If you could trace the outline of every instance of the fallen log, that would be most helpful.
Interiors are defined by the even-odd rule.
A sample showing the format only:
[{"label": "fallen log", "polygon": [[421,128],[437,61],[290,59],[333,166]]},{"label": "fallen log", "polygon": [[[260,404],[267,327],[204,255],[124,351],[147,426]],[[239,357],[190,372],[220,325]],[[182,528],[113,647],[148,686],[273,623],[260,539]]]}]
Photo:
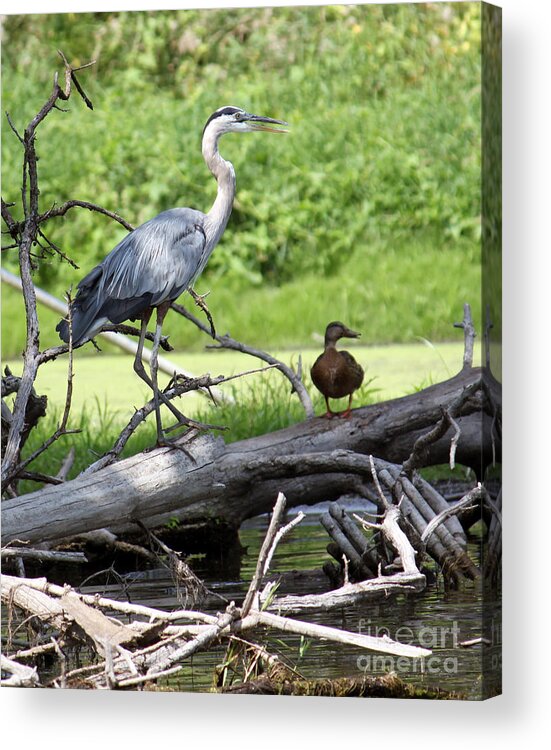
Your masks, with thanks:
[{"label": "fallen log", "polygon": [[[269,511],[279,490],[288,497],[288,506],[337,499],[347,493],[361,494],[364,480],[358,472],[344,468],[338,457],[351,451],[357,454],[371,454],[399,464],[408,458],[417,439],[440,418],[443,409],[464,390],[481,380],[481,369],[465,368],[455,377],[405,397],[356,409],[349,420],[310,419],[282,430],[226,445],[220,437],[205,433],[185,438],[185,451],[163,448],[140,454],[59,485],[48,486],[36,492],[2,502],[2,545],[16,539],[28,542],[54,542],[100,528],[108,528],[118,533],[136,529],[135,520],[142,520],[149,528],[158,527],[175,518],[182,523],[224,523],[236,529],[244,519]],[[456,449],[456,461],[483,473],[484,464],[491,463],[496,446],[483,431],[489,420],[482,417],[488,399],[481,388],[465,401],[456,420],[462,431]],[[427,449],[423,465],[446,463],[449,459],[450,435],[446,434]]]},{"label": "fallen log", "polygon": [[[271,524],[258,560],[257,570],[251,582],[242,609],[237,608],[233,602],[223,612],[213,616],[199,612],[181,611],[170,613],[124,602],[79,594],[70,588],[50,584],[44,579],[22,579],[4,575],[1,581],[2,599],[9,608],[13,603],[26,613],[59,626],[63,620],[65,637],[71,627],[77,625],[90,637],[104,662],[62,673],[53,685],[61,687],[80,683],[68,682],[78,677],[83,686],[101,688],[121,688],[136,687],[179,672],[183,667],[182,661],[224,637],[230,638],[258,627],[267,627],[308,637],[322,639],[403,657],[420,658],[431,654],[431,650],[387,638],[355,633],[314,623],[309,623],[260,610],[256,605],[263,574],[267,572],[272,550],[282,536],[277,530],[285,505],[285,497],[280,495],[276,504]],[[3,663],[16,681],[25,680],[25,684],[38,684],[38,677],[32,669],[2,656]],[[100,608],[149,616],[149,623],[134,621],[126,625],[106,615]],[[185,619],[205,623],[191,626],[172,626],[167,623],[176,619]],[[148,641],[147,647],[131,650],[143,640],[145,634]],[[30,656],[33,649],[28,649],[25,656]]]}]

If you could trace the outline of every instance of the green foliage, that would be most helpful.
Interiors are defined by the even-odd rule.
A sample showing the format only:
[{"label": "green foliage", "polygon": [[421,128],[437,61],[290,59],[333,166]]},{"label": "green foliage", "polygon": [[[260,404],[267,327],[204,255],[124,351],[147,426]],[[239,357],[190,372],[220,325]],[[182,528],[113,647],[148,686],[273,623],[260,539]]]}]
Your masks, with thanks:
[{"label": "green foliage", "polygon": [[[94,201],[120,213],[136,225],[174,204],[209,209],[215,189],[200,154],[200,133],[207,115],[215,108],[230,101],[257,112],[283,118],[291,124],[290,136],[230,136],[223,140],[222,152],[235,163],[238,179],[237,199],[228,230],[210,261],[202,284],[231,290],[238,296],[255,286],[276,296],[280,285],[312,279],[353,279],[358,286],[357,258],[369,258],[370,275],[363,279],[364,294],[370,295],[373,278],[379,285],[389,267],[377,251],[383,245],[393,247],[394,272],[409,261],[408,238],[420,234],[434,239],[426,251],[438,295],[449,264],[461,267],[469,280],[468,297],[473,304],[478,293],[477,269],[480,226],[480,7],[477,2],[432,5],[346,6],[15,16],[4,19],[3,62],[3,106],[21,132],[48,95],[58,47],[76,64],[96,58],[97,65],[79,75],[96,108],[91,113],[76,97],[70,101],[70,113],[53,112],[39,129],[41,207],[72,198]],[[124,234],[122,227],[99,215],[77,209],[48,224],[46,231],[82,268],[77,272],[53,259],[40,262],[36,282],[59,295],[103,257]],[[22,150],[10,128],[2,128],[2,174],[5,200],[19,200]],[[402,316],[396,315],[389,340],[403,340]],[[6,267],[16,268],[15,252],[5,254]]]},{"label": "green foliage", "polygon": [[[463,302],[470,300],[474,319],[480,331],[480,277],[479,248],[464,237],[457,240],[442,239],[436,231],[415,231],[397,233],[391,237],[374,237],[357,249],[346,264],[327,276],[308,272],[280,285],[268,284],[258,287],[222,276],[199,280],[196,289],[201,292],[211,289],[207,301],[217,329],[249,344],[271,350],[314,345],[314,334],[323,335],[328,319],[340,319],[362,333],[362,344],[413,342],[419,337],[437,341],[455,339],[452,322],[461,318]],[[2,345],[4,357],[19,357],[25,346],[25,325],[23,301],[20,294],[3,285]],[[166,320],[164,328],[177,352],[202,349],[209,341],[195,327],[171,312]],[[41,306],[39,310],[43,347],[59,343],[55,329],[59,316]],[[180,301],[200,317],[202,316],[187,294]],[[109,352],[110,344],[100,341],[101,348]]]}]

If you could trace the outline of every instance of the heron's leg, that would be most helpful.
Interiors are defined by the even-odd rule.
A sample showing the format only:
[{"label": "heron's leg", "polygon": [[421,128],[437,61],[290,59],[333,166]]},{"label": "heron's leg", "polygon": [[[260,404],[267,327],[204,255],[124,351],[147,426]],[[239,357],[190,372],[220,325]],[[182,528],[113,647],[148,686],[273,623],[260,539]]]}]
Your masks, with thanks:
[{"label": "heron's leg", "polygon": [[147,331],[147,327],[153,310],[149,308],[142,314],[141,323],[140,336],[133,366],[135,373],[151,387],[152,384],[145,371],[142,358],[143,352],[143,348]]},{"label": "heron's leg", "polygon": [[134,361],[134,371],[149,387],[154,393],[154,397],[156,392],[178,420],[182,418],[181,414],[171,402],[162,393],[158,394],[158,389],[155,388],[152,380],[146,372],[143,362],[143,349],[148,323],[151,317],[152,309],[150,308],[142,314],[142,318],[139,342]]},{"label": "heron's leg", "polygon": [[[157,427],[157,440],[160,445],[164,440],[160,412],[160,404],[158,382],[158,354],[164,318],[169,308],[170,303],[165,303],[157,308],[157,315],[156,326],[150,361],[150,367],[155,407]],[[183,415],[177,410],[178,414],[177,419],[181,422]],[[168,399],[163,400],[168,401]]]}]

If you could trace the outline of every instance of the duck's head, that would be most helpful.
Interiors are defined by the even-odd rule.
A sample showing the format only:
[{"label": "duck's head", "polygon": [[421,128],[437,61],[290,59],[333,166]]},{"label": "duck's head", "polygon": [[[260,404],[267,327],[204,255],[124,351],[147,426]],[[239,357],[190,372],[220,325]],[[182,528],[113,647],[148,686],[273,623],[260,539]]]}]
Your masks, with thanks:
[{"label": "duck's head", "polygon": [[338,321],[334,321],[329,323],[326,329],[325,336],[325,346],[334,346],[339,339],[344,337],[351,338],[359,338],[361,334],[350,329],[341,322]]}]

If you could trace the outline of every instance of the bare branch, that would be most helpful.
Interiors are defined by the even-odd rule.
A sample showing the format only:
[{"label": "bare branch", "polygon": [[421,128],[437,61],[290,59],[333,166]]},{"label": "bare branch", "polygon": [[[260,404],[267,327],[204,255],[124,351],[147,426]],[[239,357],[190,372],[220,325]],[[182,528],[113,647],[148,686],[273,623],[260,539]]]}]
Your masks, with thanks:
[{"label": "bare branch", "polygon": [[220,336],[218,335],[212,336],[213,330],[211,331],[183,306],[174,302],[170,307],[195,324],[201,330],[208,335],[213,337],[219,343],[218,347],[212,345],[207,348],[226,348],[245,353],[260,359],[274,366],[287,377],[298,396],[304,409],[307,418],[315,416],[311,399],[300,377],[287,365],[266,352],[249,346],[235,340],[228,335]]},{"label": "bare branch", "polygon": [[463,368],[469,368],[473,367],[474,347],[474,342],[476,335],[476,333],[472,319],[470,305],[466,302],[464,305],[464,317],[462,323],[454,323],[454,327],[463,329],[465,342],[464,347]]},{"label": "bare branch", "polygon": [[6,487],[12,481],[16,474],[28,464],[29,459],[18,466],[20,455],[26,410],[36,376],[39,363],[39,326],[36,305],[36,296],[32,276],[33,264],[31,256],[32,248],[38,237],[39,223],[39,191],[37,165],[38,158],[35,145],[36,131],[39,125],[55,107],[59,99],[67,100],[70,96],[73,73],[65,57],[61,54],[65,67],[65,91],[60,88],[56,73],[52,91],[48,99],[27,126],[22,140],[24,151],[23,160],[22,199],[24,222],[18,223],[14,220],[5,203],[2,200],[2,215],[12,236],[19,243],[19,265],[26,315],[26,342],[23,372],[13,410],[13,416],[7,439],[2,468],[2,481]]},{"label": "bare branch", "polygon": [[296,517],[283,527],[279,529],[275,536],[271,547],[266,558],[263,569],[263,576],[267,575],[274,554],[278,544],[291,530],[303,520],[305,516],[301,510]]},{"label": "bare branch", "polygon": [[25,144],[23,139],[16,128],[11,118],[10,114],[6,111],[6,117],[9,125],[11,129],[14,133],[20,142],[21,144]]},{"label": "bare branch", "polygon": [[[403,471],[407,476],[411,476],[414,470],[422,465],[427,455],[431,445],[435,443],[446,434],[450,424],[457,428],[454,418],[459,412],[467,400],[475,393],[482,388],[482,382],[478,379],[466,387],[462,391],[450,404],[447,408],[442,408],[442,415],[440,419],[430,431],[421,436],[415,441],[412,452],[407,460],[403,463]],[[456,433],[454,437],[455,445],[452,442],[453,452],[450,448],[450,463],[455,460],[455,452],[459,437],[456,429]]]},{"label": "bare branch", "polygon": [[38,231],[38,235],[45,240],[49,248],[59,255],[59,256],[75,269],[79,270],[79,266],[70,258],[51,240],[39,229]]},{"label": "bare branch", "polygon": [[253,606],[254,600],[257,595],[262,582],[263,572],[269,559],[270,552],[276,536],[279,524],[284,512],[286,503],[285,495],[279,492],[273,511],[268,530],[267,531],[259,554],[255,571],[241,609],[241,617],[243,618],[247,616]]},{"label": "bare branch", "polygon": [[[71,405],[73,384],[73,357],[72,334],[71,301],[68,293],[68,319],[69,327],[68,362],[67,385],[64,409],[61,421],[54,433],[37,449],[28,457],[16,466],[10,478],[16,477],[33,461],[53,444],[57,440],[64,435],[77,433],[81,430],[68,430],[67,427]],[[52,483],[58,483],[56,479]]]},{"label": "bare branch", "polygon": [[443,511],[433,518],[427,525],[421,536],[421,540],[424,544],[438,526],[446,519],[466,509],[478,500],[484,497],[486,492],[479,482],[477,486],[472,490],[459,501]]},{"label": "bare branch", "polygon": [[457,446],[461,433],[459,425],[455,420],[450,414],[449,411],[446,411],[446,416],[450,425],[454,428],[455,432],[450,443],[450,455],[449,462],[450,468],[452,471],[455,467],[455,458]]},{"label": "bare branch", "polygon": [[81,207],[104,215],[116,221],[129,231],[133,231],[134,227],[122,217],[118,214],[112,211],[107,210],[101,206],[85,201],[75,199],[67,201],[58,207],[53,206],[46,212],[38,216],[37,221],[40,224],[54,217],[64,216],[69,210],[75,207]]},{"label": "bare branch", "polygon": [[[44,350],[38,354],[38,364],[39,366],[60,356],[68,353],[69,349],[68,344],[61,344],[61,345],[49,348]],[[135,336],[139,337],[141,331],[137,328],[126,324],[110,324],[102,327],[101,331],[119,333],[129,336]],[[161,336],[160,343],[160,347],[166,351],[173,351],[174,347],[169,342],[169,336]],[[145,336],[146,340],[154,341],[154,333],[148,331]],[[74,347],[73,350],[79,349],[89,342],[85,341]]]},{"label": "bare branch", "polygon": [[[84,470],[80,476],[97,471],[113,463],[120,454],[130,437],[137,428],[155,409],[155,403],[153,398],[137,410],[119,435],[112,448],[99,459]],[[174,385],[164,390],[164,394],[169,401],[188,392],[205,388],[209,389],[225,382],[254,373],[263,372],[269,368],[259,368],[228,377],[220,376],[212,379],[209,374],[198,378],[187,378],[177,377]],[[206,425],[193,420],[189,420],[191,426],[200,429],[212,429],[223,430],[227,428],[214,425]],[[178,443],[173,445],[178,448]]]},{"label": "bare branch", "polygon": [[18,557],[25,559],[32,559],[44,562],[73,562],[80,563],[87,562],[87,558],[83,552],[54,551],[50,550],[43,550],[30,548],[12,547],[6,547],[1,549],[1,555],[2,559],[10,559]]}]

